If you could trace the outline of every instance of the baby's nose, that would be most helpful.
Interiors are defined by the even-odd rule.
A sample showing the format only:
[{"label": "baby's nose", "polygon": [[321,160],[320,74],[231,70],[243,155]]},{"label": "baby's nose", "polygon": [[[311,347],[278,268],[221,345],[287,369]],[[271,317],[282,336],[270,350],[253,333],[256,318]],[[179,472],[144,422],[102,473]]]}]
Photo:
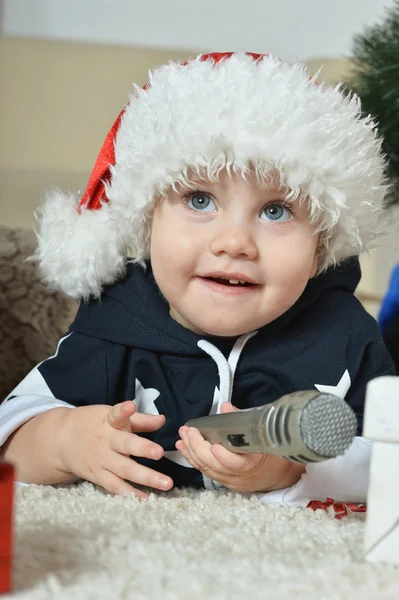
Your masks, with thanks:
[{"label": "baby's nose", "polygon": [[257,247],[254,239],[248,228],[239,226],[240,227],[226,228],[221,231],[216,232],[211,242],[211,252],[216,255],[225,254],[235,258],[241,256],[250,259],[256,258],[257,254]]}]

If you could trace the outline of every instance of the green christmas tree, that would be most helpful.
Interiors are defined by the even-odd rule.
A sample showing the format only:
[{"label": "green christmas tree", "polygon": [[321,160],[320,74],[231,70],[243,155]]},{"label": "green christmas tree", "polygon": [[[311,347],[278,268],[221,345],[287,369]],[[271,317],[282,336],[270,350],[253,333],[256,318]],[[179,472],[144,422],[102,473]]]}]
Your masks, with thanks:
[{"label": "green christmas tree", "polygon": [[353,67],[351,78],[347,83],[350,90],[354,91],[360,96],[364,113],[372,114],[377,123],[378,129],[384,140],[383,148],[389,159],[388,174],[392,188],[390,199],[390,204],[399,204],[399,0],[395,0],[393,7],[386,10],[385,18],[379,23],[365,29],[363,33],[358,35],[354,39],[351,60]]}]

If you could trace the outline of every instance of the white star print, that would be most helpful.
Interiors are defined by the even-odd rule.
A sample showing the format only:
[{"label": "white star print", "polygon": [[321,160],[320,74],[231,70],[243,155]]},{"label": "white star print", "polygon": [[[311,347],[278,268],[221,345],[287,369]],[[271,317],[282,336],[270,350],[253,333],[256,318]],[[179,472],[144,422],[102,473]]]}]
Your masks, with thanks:
[{"label": "white star print", "polygon": [[346,370],[336,386],[332,386],[320,384],[315,384],[315,388],[319,391],[323,393],[328,393],[333,394],[343,399],[344,399],[347,393],[351,386],[351,381],[350,376],[348,370]]},{"label": "white star print", "polygon": [[[160,393],[156,388],[144,388],[140,381],[136,378],[135,383],[135,402],[137,406],[137,411],[143,413],[154,415],[158,415],[159,413],[155,404],[155,400],[159,397]],[[174,451],[164,451],[164,457],[182,466],[193,468],[191,464],[176,450]]]},{"label": "white star print", "polygon": [[159,396],[160,392],[154,388],[144,388],[140,381],[137,378],[135,381],[135,402],[137,406],[137,411],[140,412],[153,415],[158,415],[159,413],[154,403]]}]

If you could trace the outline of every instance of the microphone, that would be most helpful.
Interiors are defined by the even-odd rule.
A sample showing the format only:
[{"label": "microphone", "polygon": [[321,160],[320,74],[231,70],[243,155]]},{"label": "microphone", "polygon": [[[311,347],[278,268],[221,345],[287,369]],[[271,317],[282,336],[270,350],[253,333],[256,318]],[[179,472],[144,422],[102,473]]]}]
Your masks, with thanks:
[{"label": "microphone", "polygon": [[292,462],[301,463],[319,462],[343,454],[352,443],[357,431],[357,419],[355,413],[344,400],[332,394],[312,390],[290,393],[271,403],[264,406],[236,411],[230,413],[211,415],[190,420],[184,425],[197,428],[206,440],[213,444],[220,444],[232,452],[243,453],[259,453],[277,455]]}]

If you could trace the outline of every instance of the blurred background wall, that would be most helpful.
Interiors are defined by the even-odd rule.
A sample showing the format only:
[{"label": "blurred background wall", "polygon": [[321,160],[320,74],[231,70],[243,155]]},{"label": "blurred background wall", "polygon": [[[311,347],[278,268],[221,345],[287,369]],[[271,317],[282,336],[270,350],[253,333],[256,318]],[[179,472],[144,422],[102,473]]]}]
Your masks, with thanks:
[{"label": "blurred background wall", "polygon": [[181,50],[208,51],[219,49],[251,50],[255,52],[272,52],[280,54],[288,61],[313,57],[338,57],[347,54],[350,50],[353,34],[365,25],[372,24],[382,13],[390,0],[234,0],[99,0],[3,0],[3,34],[41,37],[60,40]]},{"label": "blurred background wall", "polygon": [[[69,189],[83,188],[107,131],[126,100],[133,81],[142,86],[146,81],[148,70],[170,59],[185,59],[199,52],[237,50],[273,53],[288,61],[299,60],[308,63],[313,73],[321,68],[319,79],[332,85],[348,75],[349,69],[347,58],[350,54],[353,36],[380,18],[391,2],[380,0],[291,0],[243,2],[239,0],[203,0],[199,3],[186,0],[0,0],[0,224],[14,226],[31,226],[34,208],[39,205],[44,191],[54,185]],[[388,214],[388,232],[376,250],[362,261],[364,274],[360,292],[378,297],[384,293],[392,266],[399,261],[399,210]],[[368,302],[367,306],[374,315],[379,307],[377,300]]]}]

